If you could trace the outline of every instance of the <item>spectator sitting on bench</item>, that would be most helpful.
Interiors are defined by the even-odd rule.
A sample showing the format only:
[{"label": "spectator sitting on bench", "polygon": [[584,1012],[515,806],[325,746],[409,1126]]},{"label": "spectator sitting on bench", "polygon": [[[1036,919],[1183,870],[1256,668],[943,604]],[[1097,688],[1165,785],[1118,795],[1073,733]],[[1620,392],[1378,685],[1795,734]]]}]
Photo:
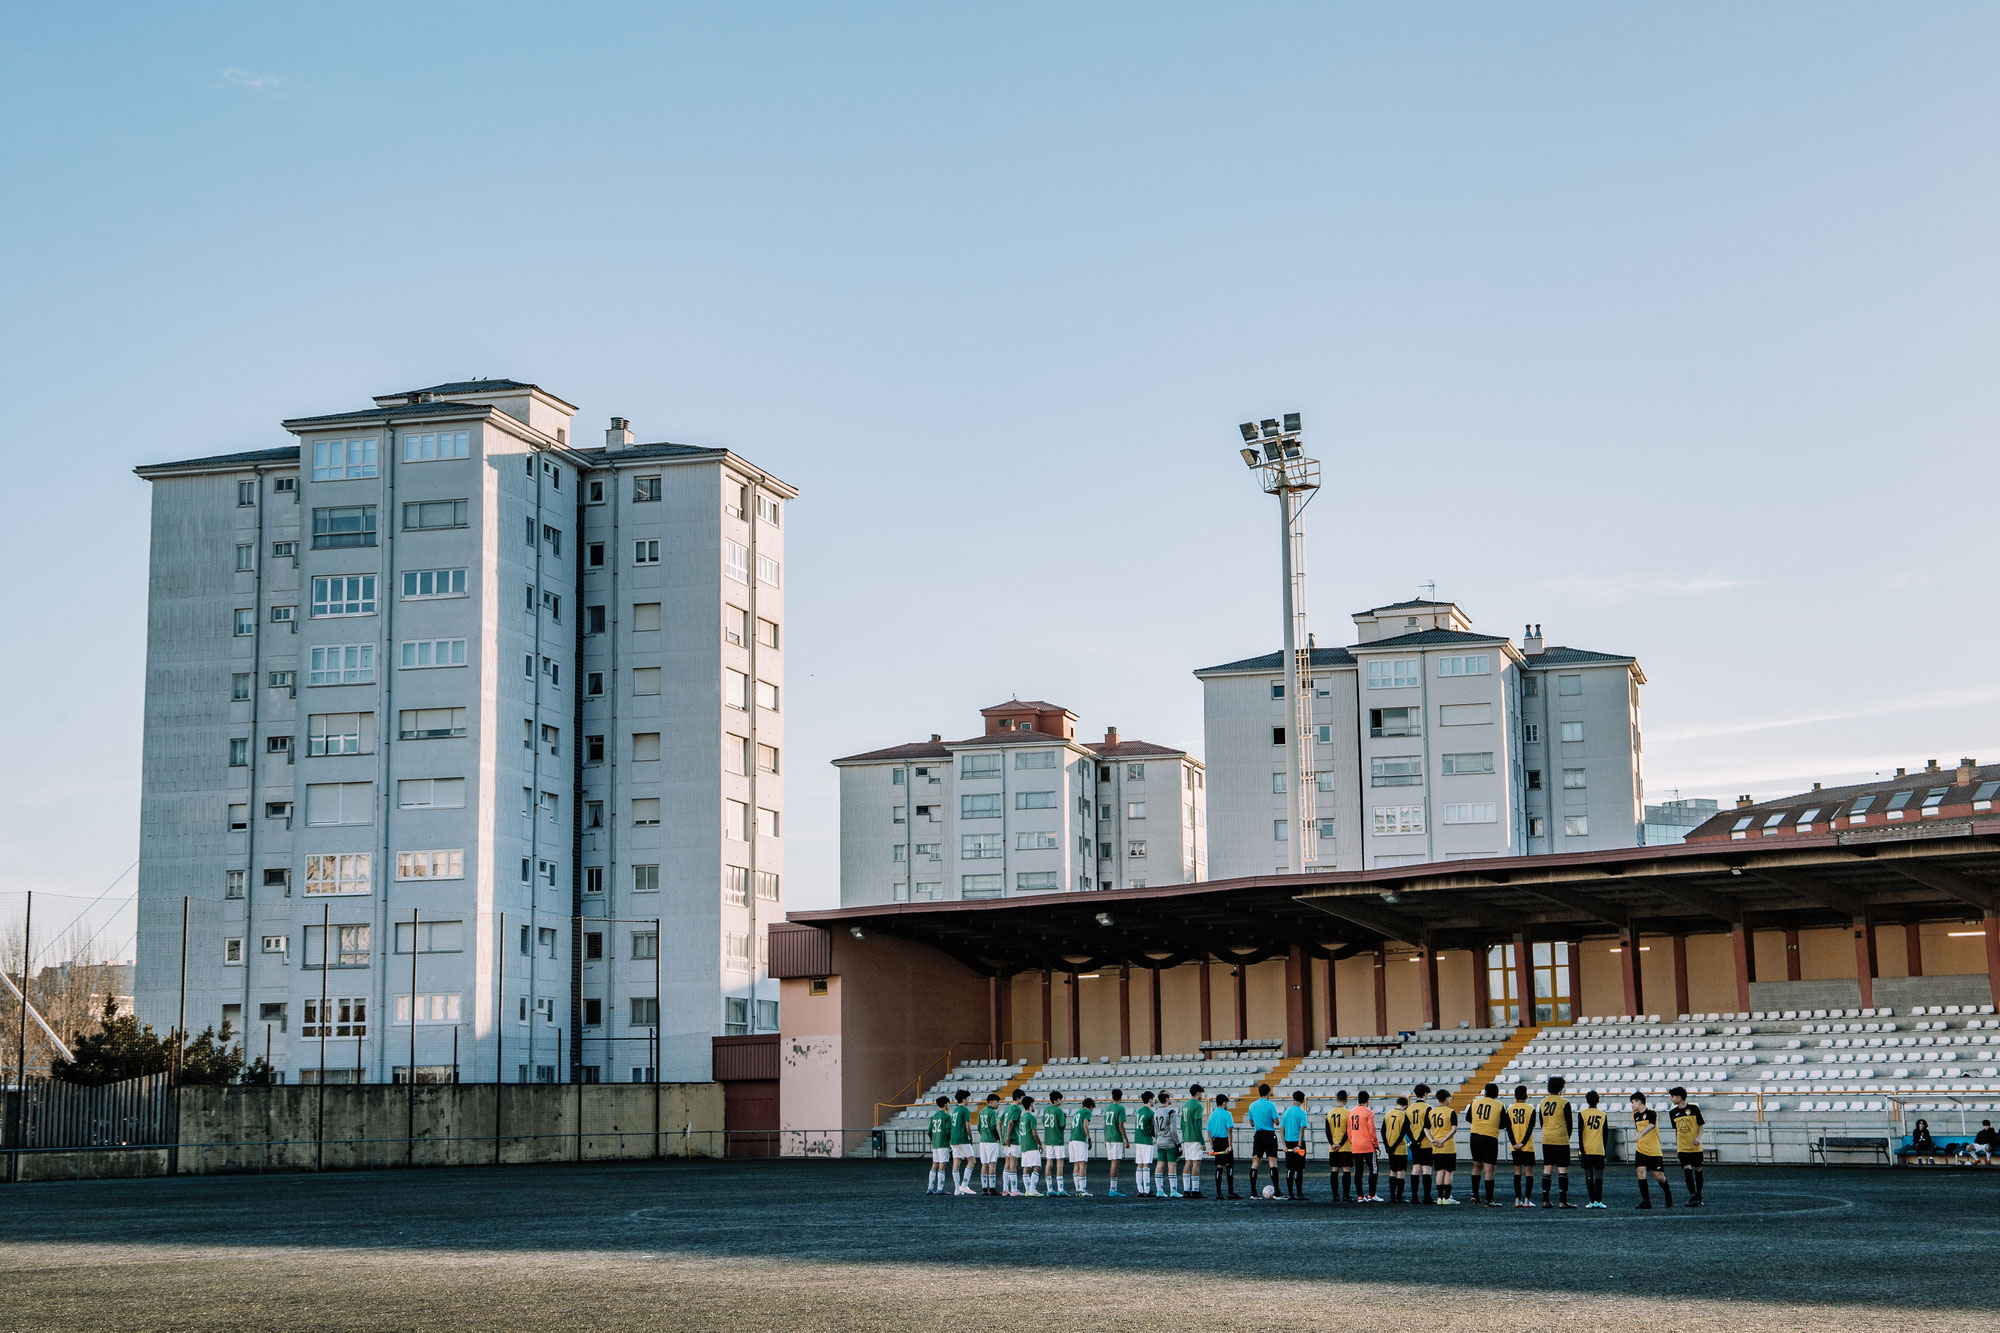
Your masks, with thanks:
[{"label": "spectator sitting on bench", "polygon": [[1975,1135],[1971,1149],[1971,1154],[1974,1160],[1991,1163],[1995,1149],[2000,1147],[2000,1131],[1996,1131],[1990,1120],[1983,1120],[1981,1130]]},{"label": "spectator sitting on bench", "polygon": [[1919,1118],[1916,1122],[1911,1137],[1911,1153],[1914,1158],[1921,1159],[1925,1165],[1935,1166],[1939,1149],[1932,1135],[1926,1119]]}]

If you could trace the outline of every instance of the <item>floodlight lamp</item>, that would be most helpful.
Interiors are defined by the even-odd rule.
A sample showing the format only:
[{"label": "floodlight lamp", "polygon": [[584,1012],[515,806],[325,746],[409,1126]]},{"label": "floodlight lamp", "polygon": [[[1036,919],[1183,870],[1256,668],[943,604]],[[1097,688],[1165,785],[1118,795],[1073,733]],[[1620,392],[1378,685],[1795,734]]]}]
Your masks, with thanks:
[{"label": "floodlight lamp", "polygon": [[859,940],[864,938],[865,934],[862,928],[858,926],[851,926],[849,932],[853,938]]},{"label": "floodlight lamp", "polygon": [[1387,904],[1395,904],[1400,902],[1400,895],[1393,891],[1384,891],[1380,896],[1383,902]]},{"label": "floodlight lamp", "polygon": [[1256,422],[1245,422],[1239,426],[1245,443],[1255,443],[1259,437]]},{"label": "floodlight lamp", "polygon": [[1261,460],[1256,449],[1247,447],[1239,451],[1247,466],[1255,468],[1260,464]]},{"label": "floodlight lamp", "polygon": [[1095,915],[1096,923],[1101,927],[1110,928],[1114,923],[1114,919],[1110,913],[1106,912],[1101,912]]},{"label": "floodlight lamp", "polygon": [[1266,462],[1281,462],[1281,442],[1275,438],[1264,440],[1264,450]]},{"label": "floodlight lamp", "polygon": [[1263,419],[1261,423],[1263,437],[1269,438],[1276,437],[1281,433],[1279,420],[1275,419]]},{"label": "floodlight lamp", "polygon": [[1285,434],[1292,435],[1300,434],[1301,426],[1301,415],[1296,412],[1283,414],[1283,429]]},{"label": "floodlight lamp", "polygon": [[1287,440],[1284,447],[1284,456],[1288,459],[1296,459],[1301,457],[1301,447],[1293,440]]}]

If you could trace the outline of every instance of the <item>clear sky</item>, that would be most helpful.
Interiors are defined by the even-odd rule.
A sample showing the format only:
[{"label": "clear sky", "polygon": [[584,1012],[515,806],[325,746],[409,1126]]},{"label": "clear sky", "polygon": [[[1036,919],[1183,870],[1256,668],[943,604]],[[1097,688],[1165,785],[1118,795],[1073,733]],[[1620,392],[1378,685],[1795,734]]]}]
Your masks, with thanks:
[{"label": "clear sky", "polygon": [[[51,894],[43,924],[68,919],[136,858],[148,491],[133,464],[286,443],[281,417],[362,407],[371,394],[475,375],[528,378],[581,405],[580,440],[625,414],[642,438],[729,446],[803,488],[788,525],[788,901],[797,908],[837,901],[835,755],[978,726],[977,708],[1015,694],[1061,701],[1100,730],[1200,748],[1198,667],[1277,646],[1276,518],[1235,455],[1239,419],[1300,409],[1329,483],[1309,514],[1313,619],[1323,641],[1347,643],[1351,611],[1435,587],[1487,629],[1638,656],[1643,665],[1648,795],[1765,795],[1963,755],[2000,760],[2000,640],[1991,588],[2000,235],[2000,6],[1812,3],[1740,5],[504,5],[16,6],[0,26],[0,379],[11,407],[4,556],[16,579],[3,672],[14,760],[0,770],[0,920],[30,887]],[[100,938],[119,950],[129,912]]]}]

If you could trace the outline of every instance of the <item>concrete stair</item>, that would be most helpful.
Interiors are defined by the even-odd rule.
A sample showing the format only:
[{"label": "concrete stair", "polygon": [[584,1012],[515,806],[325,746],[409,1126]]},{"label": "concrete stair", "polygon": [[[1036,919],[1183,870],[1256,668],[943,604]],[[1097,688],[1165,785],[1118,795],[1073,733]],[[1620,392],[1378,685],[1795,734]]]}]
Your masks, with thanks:
[{"label": "concrete stair", "polygon": [[1042,1064],[1024,1064],[1022,1071],[1003,1084],[998,1090],[1003,1103],[1042,1070]]},{"label": "concrete stair", "polygon": [[1269,1072],[1258,1081],[1269,1084],[1275,1092],[1285,1086],[1285,1080],[1287,1080],[1306,1056],[1283,1057]]},{"label": "concrete stair", "polygon": [[[1539,1027],[1520,1027],[1514,1035],[1504,1042],[1484,1066],[1471,1075],[1463,1089],[1467,1097],[1479,1095],[1487,1082],[1497,1082],[1511,1060],[1540,1034]],[[1502,1088],[1503,1095],[1508,1091]]]}]

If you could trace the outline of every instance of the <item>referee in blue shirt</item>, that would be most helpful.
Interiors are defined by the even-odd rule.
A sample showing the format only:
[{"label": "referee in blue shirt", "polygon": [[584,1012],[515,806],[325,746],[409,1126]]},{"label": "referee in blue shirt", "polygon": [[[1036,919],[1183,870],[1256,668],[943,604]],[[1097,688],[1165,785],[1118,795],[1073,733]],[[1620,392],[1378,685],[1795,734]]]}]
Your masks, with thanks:
[{"label": "referee in blue shirt", "polygon": [[1259,1085],[1257,1098],[1248,1109],[1247,1118],[1253,1131],[1253,1162],[1250,1180],[1252,1199],[1261,1198],[1258,1188],[1258,1168],[1269,1161],[1274,1189],[1278,1183],[1278,1108],[1271,1098],[1271,1087],[1267,1082]]},{"label": "referee in blue shirt", "polygon": [[1281,1136],[1283,1141],[1286,1167],[1286,1199],[1304,1201],[1303,1185],[1310,1121],[1305,1107],[1306,1095],[1302,1090],[1295,1090],[1292,1095],[1292,1103],[1284,1110],[1281,1122]]},{"label": "referee in blue shirt", "polygon": [[1225,1094],[1217,1094],[1214,1099],[1214,1109],[1210,1114],[1206,1125],[1215,1166],[1216,1198],[1223,1199],[1226,1180],[1228,1199],[1242,1198],[1234,1189],[1231,1137],[1234,1125],[1233,1115],[1228,1108],[1229,1097]]}]

